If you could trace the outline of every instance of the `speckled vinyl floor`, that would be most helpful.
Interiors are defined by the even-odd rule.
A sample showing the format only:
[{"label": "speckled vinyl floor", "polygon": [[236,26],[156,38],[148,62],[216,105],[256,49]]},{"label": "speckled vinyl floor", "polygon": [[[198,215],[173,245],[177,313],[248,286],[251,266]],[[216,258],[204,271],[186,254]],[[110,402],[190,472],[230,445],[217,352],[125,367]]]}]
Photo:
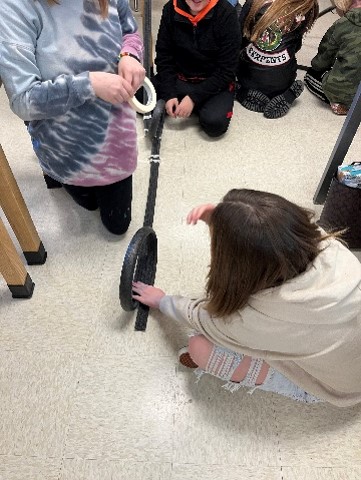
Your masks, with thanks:
[{"label": "speckled vinyl floor", "polygon": [[[0,91],[0,140],[48,254],[45,265],[27,267],[36,285],[32,300],[14,300],[0,277],[0,480],[359,480],[361,476],[361,406],[343,410],[325,405],[303,406],[276,395],[259,392],[249,395],[245,390],[232,395],[222,389],[220,380],[205,377],[196,385],[192,373],[178,366],[175,352],[187,342],[187,333],[158,313],[151,312],[146,333],[134,332],[134,314],[121,311],[118,298],[119,276],[125,250],[135,231],[142,225],[149,175],[149,140],[144,138],[142,120],[138,118],[139,142],[139,166],[134,177],[134,212],[131,227],[123,238],[114,237],[102,228],[97,212],[84,211],[72,202],[63,190],[47,190],[23,123],[11,113],[3,87]],[[154,225],[159,241],[159,257],[156,284],[170,293],[194,296],[201,294],[209,260],[206,226],[186,227],[185,218],[189,210],[198,203],[218,200],[232,187],[248,187],[278,193],[320,213],[322,207],[313,205],[313,196],[344,121],[305,90],[287,116],[277,120],[269,120],[236,104],[231,126],[224,138],[212,141],[200,133],[196,120],[174,121],[167,119],[162,138],[160,174]],[[326,29],[337,17],[327,13],[306,38],[298,58],[300,64],[309,64]],[[358,133],[344,162],[360,160],[361,140]],[[160,11],[159,1],[154,7],[154,24]]]}]

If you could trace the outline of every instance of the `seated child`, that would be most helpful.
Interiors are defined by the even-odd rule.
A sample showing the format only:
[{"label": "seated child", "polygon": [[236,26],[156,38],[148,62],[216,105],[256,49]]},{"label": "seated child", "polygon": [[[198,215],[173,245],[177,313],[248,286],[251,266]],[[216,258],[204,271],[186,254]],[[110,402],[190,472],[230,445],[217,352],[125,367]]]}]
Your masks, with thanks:
[{"label": "seated child", "polygon": [[[361,280],[361,266],[359,260],[339,241],[340,233],[327,233],[315,225],[312,212],[275,194],[247,189],[231,189],[218,204],[209,203],[194,207],[187,217],[187,224],[194,225],[201,220],[207,224],[210,237],[209,268],[203,294],[195,299],[174,295],[167,295],[163,290],[137,281],[133,283],[133,299],[153,308],[157,308],[172,321],[194,331],[187,346],[179,351],[179,363],[194,369],[198,378],[207,373],[223,380],[225,389],[233,393],[242,388],[248,388],[250,393],[257,389],[274,392],[304,403],[328,402],[341,408],[361,403]],[[191,257],[190,268],[195,268]]]},{"label": "seated child", "polygon": [[155,62],[157,73],[152,80],[157,91],[158,97],[164,100],[167,114],[174,118],[187,118],[194,112],[198,114],[201,127],[210,137],[218,137],[227,131],[232,115],[234,100],[234,85],[240,47],[240,32],[236,8],[226,0],[169,0],[163,8],[156,44],[156,55]]},{"label": "seated child", "polygon": [[305,77],[305,83],[309,91],[331,106],[332,111],[338,115],[346,115],[356,92],[361,79],[361,0],[333,0],[336,10],[340,17],[327,31],[320,42],[317,55],[311,60],[311,66],[308,70]]},{"label": "seated child", "polygon": [[242,47],[237,75],[238,83],[236,98],[245,108],[257,112],[263,112],[266,118],[278,118],[285,115],[294,101],[303,92],[303,84],[300,80],[296,80],[297,72],[296,52],[301,48],[303,35],[311,28],[318,14],[318,5],[317,0],[246,0],[240,15],[240,20],[242,35]]}]

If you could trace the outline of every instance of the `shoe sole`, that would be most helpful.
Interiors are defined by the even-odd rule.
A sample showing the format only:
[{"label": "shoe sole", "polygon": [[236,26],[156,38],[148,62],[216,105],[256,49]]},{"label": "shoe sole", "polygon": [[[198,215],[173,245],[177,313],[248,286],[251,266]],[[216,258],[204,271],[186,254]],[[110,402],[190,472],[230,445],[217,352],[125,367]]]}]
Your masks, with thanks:
[{"label": "shoe sole", "polygon": [[190,368],[194,369],[199,367],[198,366],[192,359],[188,351],[187,347],[183,347],[179,352],[178,357],[180,364],[186,367],[186,368]]}]

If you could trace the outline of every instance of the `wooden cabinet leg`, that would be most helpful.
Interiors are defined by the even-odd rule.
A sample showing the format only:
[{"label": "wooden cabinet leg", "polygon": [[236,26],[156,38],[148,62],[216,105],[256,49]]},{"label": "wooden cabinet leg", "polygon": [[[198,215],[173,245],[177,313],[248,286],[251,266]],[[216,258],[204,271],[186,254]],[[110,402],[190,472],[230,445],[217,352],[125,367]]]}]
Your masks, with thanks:
[{"label": "wooden cabinet leg", "polygon": [[33,293],[34,285],[21,260],[1,218],[0,219],[0,273],[4,278],[14,298],[30,298]]},{"label": "wooden cabinet leg", "polygon": [[24,200],[7,160],[0,144],[0,169],[1,173],[0,180],[0,205],[4,212],[18,240],[28,264],[44,264],[47,254],[37,232]]}]

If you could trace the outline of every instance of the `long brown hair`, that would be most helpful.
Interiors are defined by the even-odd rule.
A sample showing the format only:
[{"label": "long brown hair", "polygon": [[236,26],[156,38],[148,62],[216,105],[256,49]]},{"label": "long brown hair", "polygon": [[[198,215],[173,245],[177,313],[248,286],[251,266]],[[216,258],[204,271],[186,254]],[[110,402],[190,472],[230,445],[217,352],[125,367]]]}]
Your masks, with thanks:
[{"label": "long brown hair", "polygon": [[211,214],[209,224],[211,236],[211,262],[207,280],[206,290],[208,299],[207,308],[210,314],[222,317],[232,314],[246,305],[250,296],[264,289],[277,286],[305,271],[321,250],[320,243],[324,239],[335,236],[334,234],[323,234],[312,220],[314,213],[291,202],[275,194],[247,189],[233,189],[224,197]]},{"label": "long brown hair", "polygon": [[[101,16],[104,18],[106,18],[108,16],[108,12],[109,0],[97,0],[99,4],[100,12]],[[48,0],[48,3],[51,4],[59,4],[60,2],[60,0]]]},{"label": "long brown hair", "polygon": [[[254,0],[245,21],[243,34],[252,41],[257,41],[266,30],[273,25],[277,24],[283,30],[290,30],[295,22],[297,16],[305,16],[305,30],[309,30],[312,26],[317,18],[319,10],[318,0],[275,0],[270,2],[263,0]],[[260,12],[267,4],[270,5],[257,21],[257,17]]]}]

